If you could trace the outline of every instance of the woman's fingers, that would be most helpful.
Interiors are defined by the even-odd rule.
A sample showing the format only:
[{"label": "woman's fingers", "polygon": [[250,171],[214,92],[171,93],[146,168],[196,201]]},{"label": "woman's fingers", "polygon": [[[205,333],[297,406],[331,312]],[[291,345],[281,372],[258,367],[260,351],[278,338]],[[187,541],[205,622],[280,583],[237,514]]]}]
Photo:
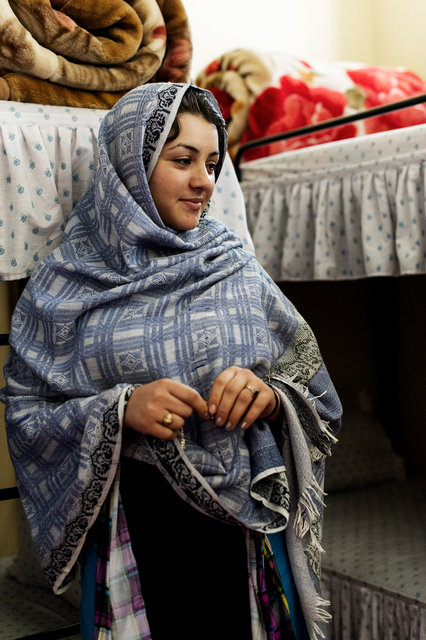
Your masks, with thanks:
[{"label": "woman's fingers", "polygon": [[224,409],[222,404],[222,411],[218,416],[217,411],[222,401],[223,395],[228,385],[235,377],[239,370],[237,367],[229,367],[218,376],[213,384],[208,401],[208,412],[211,417],[216,416],[221,420]]},{"label": "woman's fingers", "polygon": [[219,375],[213,385],[208,402],[210,414],[218,426],[224,426],[228,431],[239,425],[243,428],[247,428],[262,415],[268,415],[268,409],[274,407],[275,397],[271,388],[267,385],[250,370],[239,368],[234,366],[227,369]]},{"label": "woman's fingers", "polygon": [[186,418],[190,416],[194,410],[205,419],[207,415],[207,404],[195,390],[176,381],[168,379],[163,379],[137,387],[132,393],[127,403],[123,423],[124,427],[128,427],[145,434],[153,435],[162,439],[173,439],[184,424]]},{"label": "woman's fingers", "polygon": [[158,415],[157,421],[161,426],[173,431],[178,431],[184,426],[185,420],[177,411],[173,412],[168,410],[164,411],[159,410]]},{"label": "woman's fingers", "polygon": [[[169,380],[170,386],[170,394],[179,401],[182,402],[180,406],[185,413],[180,414],[188,418],[194,410],[200,417],[204,418],[208,417],[207,403],[196,390],[188,386],[173,380]],[[183,408],[184,405],[186,409]]]},{"label": "woman's fingers", "polygon": [[153,427],[155,430],[155,432],[151,434],[163,440],[171,440],[175,438],[180,430],[183,428],[185,421],[182,417],[175,413],[167,411],[159,421]]},{"label": "woman's fingers", "polygon": [[267,385],[250,370],[232,366],[223,371],[217,378],[213,384],[207,404],[197,391],[179,382],[169,379],[162,379],[137,387],[132,393],[127,403],[123,423],[124,427],[131,428],[144,434],[149,434],[164,440],[172,440],[183,427],[186,419],[195,411],[202,419],[213,418],[217,425],[230,430],[239,425],[244,429],[250,427],[259,417],[269,415],[275,405],[275,397],[271,388]]}]

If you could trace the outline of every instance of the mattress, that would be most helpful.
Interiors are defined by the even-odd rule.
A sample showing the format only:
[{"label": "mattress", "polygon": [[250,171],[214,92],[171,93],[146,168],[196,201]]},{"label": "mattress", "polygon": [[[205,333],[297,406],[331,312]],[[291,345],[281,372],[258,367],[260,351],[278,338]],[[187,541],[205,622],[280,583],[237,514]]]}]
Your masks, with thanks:
[{"label": "mattress", "polygon": [[425,162],[426,158],[426,125],[418,125],[305,148],[241,164],[241,185],[245,200],[248,225],[254,244],[257,259],[275,281],[294,280],[344,280],[376,276],[414,275],[426,272]]},{"label": "mattress", "polygon": [[[60,596],[54,595],[50,589],[24,584],[8,575],[8,569],[14,558],[0,558],[0,617],[1,623],[0,636],[2,640],[14,640],[34,633],[43,633],[61,628],[69,625],[78,623],[79,613],[77,608]],[[81,634],[69,636],[62,636],[67,640],[78,640]]]},{"label": "mattress", "polygon": [[323,561],[323,595],[331,600],[333,619],[329,629],[329,640],[425,640],[426,633],[426,482],[410,480],[404,482],[390,481],[349,491],[344,491],[328,496],[324,522],[324,545],[326,552]]}]

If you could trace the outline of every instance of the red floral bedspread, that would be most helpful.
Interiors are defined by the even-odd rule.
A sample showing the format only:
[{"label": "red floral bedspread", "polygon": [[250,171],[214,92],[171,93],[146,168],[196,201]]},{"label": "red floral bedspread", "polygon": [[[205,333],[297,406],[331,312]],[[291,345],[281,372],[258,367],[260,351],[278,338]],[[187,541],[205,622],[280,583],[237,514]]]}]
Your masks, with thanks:
[{"label": "red floral bedspread", "polygon": [[[209,89],[216,95],[227,123],[231,156],[235,156],[237,150],[243,142],[276,134],[407,98],[426,93],[426,83],[414,73],[405,69],[341,63],[313,64],[282,54],[262,54],[249,50],[238,49],[226,53],[208,65],[196,78],[196,84]],[[426,104],[420,104],[379,116],[370,118],[248,150],[244,155],[244,161],[280,152],[375,132],[414,125],[426,122]]]}]

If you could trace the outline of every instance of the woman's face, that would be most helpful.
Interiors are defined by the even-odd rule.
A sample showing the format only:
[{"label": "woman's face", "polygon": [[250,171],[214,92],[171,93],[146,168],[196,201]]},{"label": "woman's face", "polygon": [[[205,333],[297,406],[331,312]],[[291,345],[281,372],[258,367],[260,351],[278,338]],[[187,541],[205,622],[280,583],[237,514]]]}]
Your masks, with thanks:
[{"label": "woman's face", "polygon": [[215,167],[219,159],[218,133],[216,127],[201,116],[185,113],[178,116],[180,131],[178,137],[164,145],[149,182],[151,193],[158,212],[165,225],[177,231],[186,231],[194,229],[198,224],[200,216],[210,199],[214,189],[215,181]]}]

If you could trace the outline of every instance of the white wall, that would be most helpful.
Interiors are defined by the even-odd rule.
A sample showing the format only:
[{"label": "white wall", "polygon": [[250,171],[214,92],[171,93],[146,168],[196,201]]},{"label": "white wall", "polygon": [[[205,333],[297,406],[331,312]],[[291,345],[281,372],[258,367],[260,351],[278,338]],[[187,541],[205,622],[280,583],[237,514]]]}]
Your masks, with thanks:
[{"label": "white wall", "polygon": [[183,0],[191,25],[194,53],[192,69],[193,78],[207,64],[226,51],[239,47],[265,51],[281,51],[314,61],[347,60],[387,66],[404,66],[417,73],[426,80],[426,0],[255,0],[215,0],[214,4],[203,0]]},{"label": "white wall", "polygon": [[376,8],[375,18],[376,44],[376,54],[377,64],[384,64],[392,66],[404,66],[417,73],[426,81],[426,4],[425,0],[375,0]]},{"label": "white wall", "polygon": [[338,59],[345,61],[361,62],[369,64],[376,64],[375,11],[375,4],[376,0],[336,0],[335,8],[336,12],[335,19],[337,26],[337,43]]},{"label": "white wall", "polygon": [[218,55],[235,48],[247,48],[269,52],[280,51],[320,61],[337,59],[337,30],[334,7],[336,0],[216,0],[212,3],[202,0],[183,0],[190,23],[194,50],[192,70],[193,77]]},{"label": "white wall", "polygon": [[341,60],[353,60],[378,65],[394,67],[401,66],[410,69],[426,80],[426,40],[425,36],[426,18],[426,0],[340,0],[336,0],[336,22],[338,26],[338,41],[337,48]]}]

